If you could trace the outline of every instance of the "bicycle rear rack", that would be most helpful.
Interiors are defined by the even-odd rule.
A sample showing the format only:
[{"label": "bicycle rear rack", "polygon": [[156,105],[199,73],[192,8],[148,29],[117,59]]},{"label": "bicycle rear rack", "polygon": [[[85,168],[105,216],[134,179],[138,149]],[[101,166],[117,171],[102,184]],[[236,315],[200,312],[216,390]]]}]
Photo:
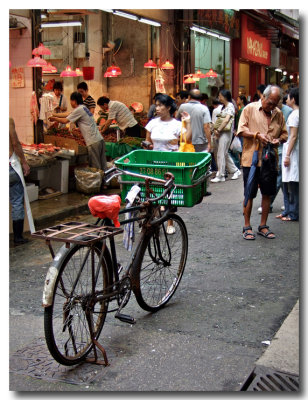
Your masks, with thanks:
[{"label": "bicycle rear rack", "polygon": [[54,259],[54,252],[51,246],[51,241],[64,242],[67,248],[69,248],[71,244],[81,244],[90,246],[97,242],[116,235],[123,232],[123,228],[117,228],[109,226],[99,226],[92,224],[82,222],[78,222],[72,221],[47,228],[37,231],[31,234],[31,236],[41,239],[45,240],[48,246],[52,256]]}]

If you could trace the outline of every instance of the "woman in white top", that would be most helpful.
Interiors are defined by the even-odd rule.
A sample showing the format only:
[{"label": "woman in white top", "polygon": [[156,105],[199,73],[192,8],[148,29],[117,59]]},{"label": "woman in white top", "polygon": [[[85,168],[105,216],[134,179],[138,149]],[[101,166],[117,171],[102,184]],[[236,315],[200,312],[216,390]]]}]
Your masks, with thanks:
[{"label": "woman in white top", "polygon": [[[159,94],[155,96],[156,114],[157,117],[149,121],[149,123],[145,126],[146,132],[146,141],[151,143],[148,148],[157,151],[177,151],[179,147],[179,143],[182,123],[174,118],[173,115],[176,110],[176,105],[173,99],[169,96],[165,94]],[[190,144],[192,135],[190,123],[190,117],[187,112],[183,112],[181,115],[186,124],[186,141]]]},{"label": "woman in white top", "polygon": [[[147,149],[158,151],[177,151],[179,147],[179,143],[182,123],[174,118],[173,117],[176,110],[176,105],[173,99],[169,96],[165,94],[158,94],[155,96],[156,114],[157,117],[149,121],[149,123],[145,126],[146,132],[146,141],[150,143]],[[186,112],[181,113],[182,119],[186,124],[186,141],[190,144],[192,135],[190,123],[190,115]],[[167,234],[175,234],[175,228],[172,220],[168,220]]]},{"label": "woman in white top", "polygon": [[284,200],[285,211],[276,217],[284,221],[297,221],[299,218],[299,135],[298,137],[299,129],[299,88],[294,88],[289,91],[287,101],[287,105],[293,109],[287,120],[288,139],[286,143],[283,144],[282,155],[282,176]]},{"label": "woman in white top", "polygon": [[[233,174],[232,179],[237,179],[241,174],[240,170],[236,167],[228,151],[231,143],[234,123],[235,110],[234,106],[232,102],[232,97],[230,91],[224,89],[220,90],[218,99],[223,105],[220,113],[224,118],[221,124],[217,129],[213,131],[218,141],[217,155],[215,157],[218,169],[217,173],[215,178],[211,179],[211,182],[216,183],[225,181],[225,170],[227,169],[229,173]],[[233,119],[230,130],[224,132],[224,129],[227,125],[231,119]]]}]

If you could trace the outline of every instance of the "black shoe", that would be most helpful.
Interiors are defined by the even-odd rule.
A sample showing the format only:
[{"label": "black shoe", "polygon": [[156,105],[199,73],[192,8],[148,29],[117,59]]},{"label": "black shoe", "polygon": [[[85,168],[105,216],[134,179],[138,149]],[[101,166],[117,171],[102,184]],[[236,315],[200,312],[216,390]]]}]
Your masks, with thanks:
[{"label": "black shoe", "polygon": [[23,234],[24,220],[13,220],[13,228],[14,240],[14,244],[17,245],[23,244],[29,242],[29,240],[23,237]]},{"label": "black shoe", "polygon": [[29,241],[29,239],[25,238],[21,237],[23,238],[14,239],[14,245],[16,246],[30,242]]},{"label": "black shoe", "polygon": [[207,191],[204,196],[209,196],[213,193]]}]

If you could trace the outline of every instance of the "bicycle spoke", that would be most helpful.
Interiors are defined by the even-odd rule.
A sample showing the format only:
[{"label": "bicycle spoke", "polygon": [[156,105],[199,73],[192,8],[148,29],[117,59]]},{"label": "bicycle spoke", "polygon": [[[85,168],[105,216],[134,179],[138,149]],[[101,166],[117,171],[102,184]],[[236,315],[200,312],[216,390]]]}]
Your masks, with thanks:
[{"label": "bicycle spoke", "polygon": [[166,304],[174,293],[181,279],[185,266],[187,254],[187,234],[185,226],[180,217],[176,216],[172,216],[172,223],[175,228],[175,233],[172,235],[167,234],[166,229],[168,222],[163,223],[166,226],[160,226],[151,236],[147,238],[142,248],[140,264],[135,276],[138,280],[139,284],[135,285],[135,295],[138,302],[141,307],[149,311],[154,311]]},{"label": "bicycle spoke", "polygon": [[[101,301],[91,306],[89,302],[97,293],[102,293],[108,286],[105,263],[99,263],[99,259],[100,251],[94,247],[91,253],[88,246],[79,245],[71,250],[71,252],[63,262],[63,265],[60,270],[55,290],[53,305],[45,310],[45,330],[48,347],[50,351],[56,360],[66,365],[73,365],[85,356],[92,349],[91,329],[95,338],[97,338],[103,326],[108,308],[108,300]],[[89,311],[90,328],[86,315]],[[89,306],[93,308],[88,309]]]}]

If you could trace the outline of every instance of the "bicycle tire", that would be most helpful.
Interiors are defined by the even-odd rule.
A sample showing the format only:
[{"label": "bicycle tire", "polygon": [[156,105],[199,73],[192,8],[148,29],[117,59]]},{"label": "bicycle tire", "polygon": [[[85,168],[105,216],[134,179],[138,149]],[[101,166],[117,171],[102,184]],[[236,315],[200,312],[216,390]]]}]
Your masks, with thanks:
[{"label": "bicycle tire", "polygon": [[[110,260],[109,250],[105,249],[100,268],[97,268],[98,260],[101,252],[101,248],[98,244],[93,247],[88,254],[89,246],[83,245],[74,245],[69,251],[59,262],[58,275],[55,283],[53,297],[53,302],[51,306],[45,308],[44,317],[44,327],[46,343],[50,353],[55,360],[61,364],[71,366],[79,363],[84,360],[91,350],[93,346],[85,313],[83,309],[82,303],[86,296],[92,293],[91,255],[92,251],[94,255],[95,269],[95,275],[94,290],[106,290],[109,285],[108,263]],[[97,340],[102,330],[108,309],[108,300],[92,305],[91,318],[95,339]],[[84,268],[81,267],[84,260]]]},{"label": "bicycle tire", "polygon": [[[145,236],[138,252],[132,271],[132,286],[137,301],[140,307],[146,311],[155,312],[164,307],[174,294],[182,278],[186,263],[188,248],[188,237],[185,224],[181,217],[176,214],[170,214],[168,218],[158,226],[152,229],[149,234]],[[172,220],[175,228],[175,233],[171,235],[166,234],[167,220]]]}]

